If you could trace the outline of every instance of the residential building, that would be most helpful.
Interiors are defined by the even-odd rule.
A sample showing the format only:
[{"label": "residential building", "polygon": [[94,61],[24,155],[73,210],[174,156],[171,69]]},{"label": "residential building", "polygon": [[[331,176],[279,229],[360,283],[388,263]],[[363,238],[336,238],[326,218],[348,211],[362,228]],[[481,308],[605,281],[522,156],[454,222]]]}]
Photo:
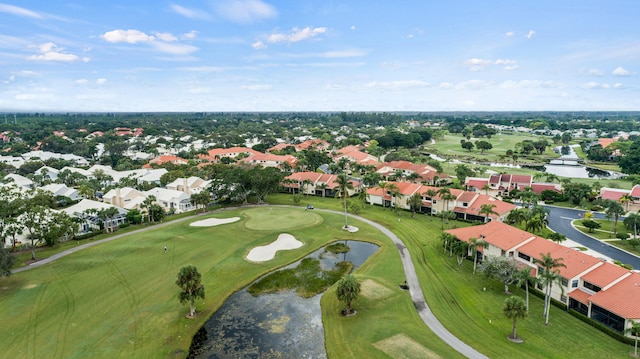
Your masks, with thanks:
[{"label": "residential building", "polygon": [[297,162],[297,158],[293,156],[289,155],[284,155],[264,154],[258,152],[240,160],[239,162],[248,164],[253,165],[258,165],[264,167],[269,167],[282,168],[284,163],[288,163],[289,167],[292,168],[296,166]]},{"label": "residential building", "polygon": [[148,191],[143,192],[146,197],[153,195],[156,199],[156,203],[169,212],[181,213],[195,209],[190,200],[190,195],[184,192],[158,187],[159,188],[154,188]]},{"label": "residential building", "polygon": [[63,184],[54,183],[39,187],[43,190],[50,192],[55,196],[61,196],[66,197],[72,200],[79,200],[83,197],[78,194],[78,190],[74,188],[70,188]]},{"label": "residential building", "polygon": [[129,210],[136,209],[140,209],[141,205],[147,196],[142,192],[130,187],[125,187],[123,188],[119,188],[113,189],[104,194],[102,198],[103,202],[109,204],[122,208]]},{"label": "residential building", "polygon": [[[539,263],[545,255],[561,260],[565,267],[556,268],[561,278],[561,283],[552,285],[551,297],[555,300],[616,331],[622,333],[631,326],[632,322],[640,320],[640,304],[637,300],[640,296],[640,274],[618,266],[575,249],[561,245],[503,223],[495,221],[483,225],[447,230],[446,232],[454,235],[460,240],[469,242],[473,238],[480,238],[489,243],[487,247],[478,249],[479,259],[489,256],[500,256],[513,258],[517,263],[531,267],[533,275],[538,276],[545,270]],[[537,285],[537,290],[545,290],[541,285]]]},{"label": "residential building", "polygon": [[166,188],[169,189],[184,192],[188,194],[200,193],[208,188],[212,181],[202,179],[195,176],[187,178],[178,178],[172,182],[166,185]]},{"label": "residential building", "polygon": [[[285,180],[282,185],[289,193],[296,193],[326,197],[331,197],[335,196],[339,186],[336,180],[339,175],[314,172],[295,172],[285,178]],[[362,191],[363,187],[362,183],[352,178],[351,177],[350,181],[354,189],[348,190],[348,195],[352,196]]]}]

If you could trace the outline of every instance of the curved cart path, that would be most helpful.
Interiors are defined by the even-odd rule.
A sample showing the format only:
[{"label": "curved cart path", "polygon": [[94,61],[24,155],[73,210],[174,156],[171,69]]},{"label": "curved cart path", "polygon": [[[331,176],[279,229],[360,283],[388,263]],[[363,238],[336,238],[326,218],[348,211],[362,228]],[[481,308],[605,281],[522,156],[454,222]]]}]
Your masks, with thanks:
[{"label": "curved cart path", "polygon": [[[488,357],[477,351],[456,337],[441,324],[430,309],[425,299],[410,255],[402,240],[387,228],[375,222],[356,215],[349,214],[350,217],[368,224],[378,229],[390,239],[395,245],[399,252],[402,261],[407,283],[409,287],[409,292],[415,307],[423,321],[434,333],[453,348],[468,358],[477,359],[487,359]],[[93,242],[84,244],[59,253],[47,258],[31,264],[31,265],[13,270],[12,273],[17,273],[42,266],[51,262],[80,250],[127,236],[132,235],[151,229],[159,228],[188,220],[193,220],[194,217],[210,214],[213,212],[204,212],[196,215],[143,228],[123,234],[113,236],[108,238]],[[319,209],[321,211],[340,215],[344,215],[344,212],[331,210]]]}]

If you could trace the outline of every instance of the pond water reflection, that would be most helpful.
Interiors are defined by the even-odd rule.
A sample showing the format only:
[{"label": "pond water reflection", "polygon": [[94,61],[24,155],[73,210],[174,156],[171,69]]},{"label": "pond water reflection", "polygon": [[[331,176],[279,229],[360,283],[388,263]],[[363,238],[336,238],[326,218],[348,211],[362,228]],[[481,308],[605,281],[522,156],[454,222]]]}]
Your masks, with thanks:
[{"label": "pond water reflection", "polygon": [[[310,298],[302,298],[292,290],[252,297],[245,288],[231,296],[207,322],[194,337],[188,358],[326,358],[326,351],[324,345],[324,334],[320,304],[321,293]],[[336,263],[347,260],[353,263],[354,269],[358,267],[378,249],[377,245],[356,241],[347,241],[350,251],[346,253],[336,254],[327,251],[323,248],[305,257],[319,259],[322,269],[331,270]],[[285,268],[292,268],[298,265],[299,261]]]}]

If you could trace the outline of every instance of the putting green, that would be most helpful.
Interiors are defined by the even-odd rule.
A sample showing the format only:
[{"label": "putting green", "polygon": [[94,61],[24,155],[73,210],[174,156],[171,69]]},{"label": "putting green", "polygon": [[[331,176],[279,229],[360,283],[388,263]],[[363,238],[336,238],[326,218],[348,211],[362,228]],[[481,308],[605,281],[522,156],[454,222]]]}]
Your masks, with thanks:
[{"label": "putting green", "polygon": [[323,222],[323,217],[311,211],[298,208],[293,208],[271,207],[266,208],[262,207],[257,207],[242,211],[242,213],[247,219],[244,223],[245,228],[253,230],[277,231],[306,228],[317,225]]}]

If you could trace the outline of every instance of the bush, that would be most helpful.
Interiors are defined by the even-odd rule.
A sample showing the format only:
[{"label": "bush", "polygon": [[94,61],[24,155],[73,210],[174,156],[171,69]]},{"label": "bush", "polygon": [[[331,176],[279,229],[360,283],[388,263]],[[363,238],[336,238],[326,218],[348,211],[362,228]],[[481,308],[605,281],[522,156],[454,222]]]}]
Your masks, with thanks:
[{"label": "bush", "polygon": [[603,209],[603,207],[598,205],[593,205],[591,208],[592,211],[602,211]]},{"label": "bush", "polygon": [[88,239],[96,236],[100,234],[105,233],[101,230],[93,230],[93,231],[80,235],[75,236],[74,238],[75,240],[79,240]]},{"label": "bush", "polygon": [[634,343],[634,339],[625,336],[598,322],[570,308],[567,312],[571,315],[601,331],[615,339],[623,343],[632,345]]},{"label": "bush", "polygon": [[125,223],[127,222],[121,224],[120,223],[119,228],[123,229],[121,228],[126,228],[130,226],[130,223]]}]

